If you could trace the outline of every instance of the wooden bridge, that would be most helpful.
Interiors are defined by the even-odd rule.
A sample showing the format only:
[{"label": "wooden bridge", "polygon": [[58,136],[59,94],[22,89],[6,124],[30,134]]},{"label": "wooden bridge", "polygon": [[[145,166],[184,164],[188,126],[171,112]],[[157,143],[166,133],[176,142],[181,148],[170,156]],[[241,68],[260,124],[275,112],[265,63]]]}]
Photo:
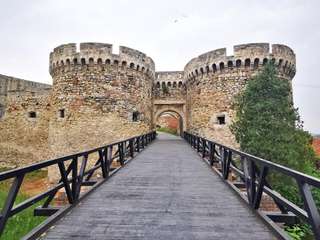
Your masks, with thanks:
[{"label": "wooden bridge", "polygon": [[[0,174],[0,181],[15,177],[7,202],[2,210],[0,222],[0,231],[3,230],[7,219],[16,213],[42,199],[46,199],[45,203],[35,211],[35,215],[51,215],[44,223],[29,233],[25,239],[59,239],[269,239],[290,239],[277,223],[295,223],[302,219],[311,225],[317,239],[319,239],[319,215],[308,187],[309,185],[320,187],[319,180],[254,157],[248,154],[245,162],[243,153],[186,133],[185,139],[161,133],[157,138],[153,134],[135,138],[76,155],[49,161],[29,167]],[[25,173],[32,169],[44,167],[58,163],[61,175],[61,179],[56,187],[26,202],[14,207],[13,202]],[[265,177],[269,169],[276,169],[289,175],[301,183],[301,193],[305,203],[305,209],[300,208],[274,192],[266,182]],[[50,208],[49,203],[58,190],[64,186],[70,204],[63,209]],[[262,192],[272,197],[280,208],[279,213],[266,213],[259,210]],[[99,152],[99,159],[94,167],[86,172],[86,160],[92,152]],[[104,181],[90,181],[94,171],[101,168],[104,173]],[[109,163],[115,158],[124,166],[111,171]],[[231,172],[238,173],[243,182],[232,182],[228,180]],[[89,185],[94,186],[87,194],[80,194],[80,187]],[[146,145],[150,145],[130,162],[125,159],[132,159],[137,151],[142,150]],[[242,169],[237,168],[236,153],[242,161]],[[81,156],[83,160],[80,169],[76,167]],[[117,151],[112,154],[112,146],[117,147]],[[65,163],[70,160],[69,167],[65,168]],[[189,142],[197,151],[192,150],[188,144]],[[248,190],[241,194],[239,188]],[[260,164],[253,164],[258,160]]]}]

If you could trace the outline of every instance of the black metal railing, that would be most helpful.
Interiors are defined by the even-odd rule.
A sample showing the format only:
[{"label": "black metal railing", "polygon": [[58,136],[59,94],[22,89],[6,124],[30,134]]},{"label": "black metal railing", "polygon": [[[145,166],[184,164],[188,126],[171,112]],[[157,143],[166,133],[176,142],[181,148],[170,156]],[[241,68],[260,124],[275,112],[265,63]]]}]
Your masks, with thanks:
[{"label": "black metal railing", "polygon": [[[152,132],[131,138],[87,151],[63,157],[34,164],[29,166],[0,173],[0,182],[8,180],[12,182],[5,203],[1,210],[0,221],[0,238],[3,231],[9,218],[17,214],[23,210],[43,200],[43,202],[40,207],[34,209],[34,216],[51,216],[42,224],[29,233],[27,238],[35,238],[38,236],[60,218],[89,193],[105,181],[131,159],[135,156],[135,153],[140,151],[156,138],[156,131]],[[20,187],[26,174],[33,172],[40,169],[46,168],[51,166],[57,166],[60,174],[60,179],[56,185],[44,192],[28,199],[14,207],[15,200],[19,192]],[[50,206],[58,191],[64,187],[68,203],[66,207],[60,208]],[[102,173],[102,179],[91,180],[93,175],[99,168]],[[85,193],[81,191],[81,186],[92,186],[92,188]],[[88,161],[98,156],[94,161],[94,166],[89,169]],[[112,162],[118,162],[120,166],[112,169]]]},{"label": "black metal railing", "polygon": [[[312,193],[311,188],[320,189],[320,180],[316,178],[275,163],[266,160],[240,151],[189,133],[184,131],[184,139],[201,154],[202,158],[235,190],[239,193],[244,200],[248,203],[250,207],[258,212],[283,239],[290,239],[288,236],[276,223],[284,223],[291,224],[305,222],[311,225],[315,238],[320,240],[320,216]],[[300,196],[303,201],[304,209],[291,202],[272,189],[266,178],[271,171],[282,174],[294,180],[297,184]],[[263,211],[259,210],[263,192],[271,197],[279,209],[279,213]],[[234,174],[237,178],[236,182],[228,180],[231,174]],[[240,189],[246,189],[242,192]]]}]

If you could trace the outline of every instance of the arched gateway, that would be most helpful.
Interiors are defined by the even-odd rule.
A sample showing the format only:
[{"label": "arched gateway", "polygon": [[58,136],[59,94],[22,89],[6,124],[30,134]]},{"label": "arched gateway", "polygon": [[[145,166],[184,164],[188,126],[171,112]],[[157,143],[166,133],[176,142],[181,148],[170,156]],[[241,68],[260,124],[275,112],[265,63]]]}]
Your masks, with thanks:
[{"label": "arched gateway", "polygon": [[[0,144],[0,152],[5,154],[0,155],[0,162],[7,165],[32,163],[44,158],[49,158],[100,146],[109,142],[114,142],[125,137],[143,134],[155,128],[159,117],[166,113],[175,114],[181,121],[179,132],[186,131],[234,147],[238,146],[229,127],[236,114],[232,106],[234,98],[246,85],[250,78],[260,72],[268,61],[275,65],[279,77],[290,82],[295,74],[295,55],[292,49],[282,44],[254,43],[233,46],[233,56],[228,56],[225,48],[221,48],[204,53],[191,59],[181,71],[156,71],[155,63],[151,57],[140,51],[124,46],[119,47],[117,53],[113,52],[112,44],[87,42],[79,45],[73,43],[63,44],[53,49],[49,58],[49,68],[53,81],[52,87],[12,78],[0,74]],[[25,157],[26,149],[30,150],[29,157]],[[19,151],[12,156],[11,151]]]},{"label": "arched gateway", "polygon": [[153,125],[155,126],[161,116],[168,113],[174,114],[179,121],[178,134],[182,134],[186,129],[187,125],[186,112],[186,102],[185,100],[186,90],[183,78],[183,72],[179,71],[175,71],[173,72],[156,72],[156,81],[154,85],[154,90],[153,119]]},{"label": "arched gateway", "polygon": [[183,131],[187,130],[186,129],[186,118],[184,113],[183,110],[179,109],[179,107],[182,108],[184,107],[182,106],[177,107],[177,108],[170,106],[162,105],[158,106],[156,105],[158,109],[154,116],[154,123],[157,125],[159,123],[159,119],[163,116],[168,115],[174,118],[178,121],[177,128],[177,133],[178,135],[182,135]]}]

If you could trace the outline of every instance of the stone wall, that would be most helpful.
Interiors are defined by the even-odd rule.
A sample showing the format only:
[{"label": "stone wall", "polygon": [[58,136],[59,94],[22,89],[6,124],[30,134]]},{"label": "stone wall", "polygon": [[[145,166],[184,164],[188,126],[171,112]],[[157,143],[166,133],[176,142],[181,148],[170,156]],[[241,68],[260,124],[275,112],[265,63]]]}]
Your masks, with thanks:
[{"label": "stone wall", "polygon": [[184,76],[184,72],[182,71],[172,71],[170,72],[156,72],[154,84],[153,89],[154,99],[157,100],[185,100],[186,92]]},{"label": "stone wall", "polygon": [[[24,165],[45,159],[44,153],[49,152],[47,143],[49,118],[48,111],[50,107],[49,99],[49,94],[51,89],[51,85],[34,82],[26,80],[3,75],[0,75],[0,160],[0,167],[15,167]],[[30,117],[30,114],[35,114],[35,117]]]},{"label": "stone wall", "polygon": [[269,61],[274,62],[277,67],[279,77],[289,81],[295,76],[295,56],[292,50],[286,46],[277,44],[272,46],[272,52],[269,51],[269,44],[265,43],[259,44],[246,44],[234,46],[234,56],[226,56],[226,48],[211,51],[191,60],[185,67],[185,75],[187,79],[186,88],[187,86],[187,100],[188,130],[193,133],[219,142],[230,146],[237,147],[234,137],[231,133],[229,127],[236,113],[232,110],[232,104],[236,95],[243,90],[248,79],[260,72],[265,64]]},{"label": "stone wall", "polygon": [[55,153],[55,157],[88,149],[150,131],[152,123],[152,87],[154,76],[154,61],[141,52],[125,47],[121,47],[118,55],[112,53],[112,45],[96,43],[80,43],[80,52],[76,52],[75,44],[60,45],[50,55],[50,72],[53,78],[52,105],[53,114],[50,120],[49,135],[49,143],[53,152]]},{"label": "stone wall", "polygon": [[43,94],[47,95],[51,88],[51,85],[40,83],[34,82],[27,80],[17,78],[0,74],[0,119],[4,116],[5,112],[5,110],[8,100],[9,97],[13,98],[17,98],[22,97],[26,94],[32,95],[34,96],[39,94],[43,95]]},{"label": "stone wall", "polygon": [[45,94],[37,95],[29,94],[25,93],[24,95],[20,95],[17,98],[13,97],[8,98],[6,104],[6,112],[0,121],[0,167],[17,167],[44,160],[51,156],[48,144],[48,130],[50,115],[50,103],[49,96]]},{"label": "stone wall", "polygon": [[165,112],[179,117],[179,131],[185,130],[225,144],[237,147],[235,140],[229,129],[235,114],[232,108],[234,96],[244,89],[249,78],[260,72],[266,62],[271,61],[277,66],[279,78],[290,82],[295,74],[295,54],[290,48],[284,45],[275,44],[271,47],[266,43],[245,44],[234,46],[234,56],[227,56],[225,48],[219,49],[205,53],[189,61],[183,71],[156,72],[153,60],[142,52],[126,47],[121,46],[118,54],[112,53],[112,44],[100,43],[81,43],[79,52],[75,43],[59,45],[50,54],[50,73],[53,79],[53,86],[31,82],[0,75],[0,164],[8,166],[21,166],[34,162],[86,150],[149,131],[154,128],[159,117]]},{"label": "stone wall", "polygon": [[160,116],[165,113],[169,113],[177,115],[179,120],[181,118],[181,126],[179,126],[179,132],[186,129],[187,122],[186,113],[186,107],[185,103],[186,93],[186,84],[183,71],[164,71],[160,72],[156,72],[153,89],[154,101],[153,109],[154,113],[154,121],[157,122]]}]

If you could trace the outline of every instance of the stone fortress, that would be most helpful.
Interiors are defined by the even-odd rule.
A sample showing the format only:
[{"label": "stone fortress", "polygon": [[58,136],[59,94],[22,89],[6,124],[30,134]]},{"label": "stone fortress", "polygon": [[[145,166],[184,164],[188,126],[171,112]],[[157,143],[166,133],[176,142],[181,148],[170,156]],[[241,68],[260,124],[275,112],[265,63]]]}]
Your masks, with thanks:
[{"label": "stone fortress", "polygon": [[233,99],[245,86],[247,81],[261,70],[264,64],[271,60],[277,67],[280,79],[291,81],[296,71],[295,55],[292,49],[284,45],[263,43],[246,44],[234,46],[233,56],[227,56],[225,48],[210,51],[190,60],[182,71],[156,72],[154,61],[144,53],[130,48],[121,46],[117,55],[112,52],[112,45],[101,43],[81,43],[79,51],[76,44],[71,43],[58,46],[50,54],[49,70],[53,80],[52,86],[0,75],[0,165],[14,167],[85,150],[144,133],[154,129],[160,116],[168,112],[180,118],[180,133],[185,130],[228,145],[237,146],[229,128],[235,114],[232,108]]}]

